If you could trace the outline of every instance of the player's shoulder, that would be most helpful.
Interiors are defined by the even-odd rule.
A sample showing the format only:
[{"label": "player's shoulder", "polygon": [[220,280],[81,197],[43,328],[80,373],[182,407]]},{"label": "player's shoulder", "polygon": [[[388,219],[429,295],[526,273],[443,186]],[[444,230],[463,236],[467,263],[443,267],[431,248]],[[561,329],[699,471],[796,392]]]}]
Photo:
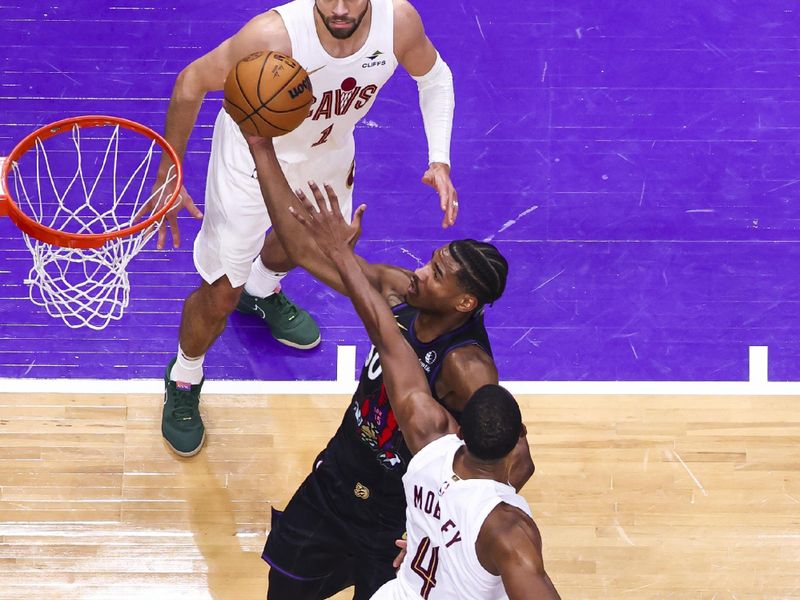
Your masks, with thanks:
[{"label": "player's shoulder", "polygon": [[535,522],[531,517],[518,507],[505,502],[499,502],[486,518],[479,533],[479,540],[495,554],[518,553],[532,553],[537,556],[541,556],[541,549],[542,545],[541,534]]},{"label": "player's shoulder", "polygon": [[415,7],[407,0],[391,0],[393,9],[395,35],[401,34],[413,34],[422,31],[423,27],[421,18]]},{"label": "player's shoulder", "polygon": [[263,47],[283,52],[287,54],[291,54],[291,45],[287,28],[282,16],[275,10],[271,9],[254,16],[245,26],[242,31],[247,31],[250,36],[259,40],[263,45]]},{"label": "player's shoulder", "polygon": [[498,377],[497,368],[492,358],[486,350],[477,343],[469,343],[449,351],[444,360],[443,369],[447,375],[458,378],[472,374],[485,383],[498,383]]}]

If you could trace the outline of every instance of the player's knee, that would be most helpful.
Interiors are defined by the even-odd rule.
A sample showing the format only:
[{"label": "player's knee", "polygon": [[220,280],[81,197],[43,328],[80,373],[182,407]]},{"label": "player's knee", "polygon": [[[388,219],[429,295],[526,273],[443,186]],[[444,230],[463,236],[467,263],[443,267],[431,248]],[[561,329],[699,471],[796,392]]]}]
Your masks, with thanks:
[{"label": "player's knee", "polygon": [[206,297],[206,308],[209,316],[218,319],[225,319],[234,311],[241,295],[243,288],[232,288],[228,285],[214,285],[209,288]]}]

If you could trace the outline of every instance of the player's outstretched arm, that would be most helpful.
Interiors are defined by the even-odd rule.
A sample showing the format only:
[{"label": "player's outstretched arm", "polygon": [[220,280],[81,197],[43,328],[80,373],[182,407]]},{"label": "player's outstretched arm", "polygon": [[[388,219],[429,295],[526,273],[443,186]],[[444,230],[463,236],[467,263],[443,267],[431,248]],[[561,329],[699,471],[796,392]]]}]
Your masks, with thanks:
[{"label": "player's outstretched arm", "polygon": [[416,355],[401,334],[394,315],[385,300],[368,280],[356,256],[348,243],[348,227],[341,214],[337,198],[330,187],[325,186],[330,203],[319,202],[319,212],[306,198],[302,199],[302,212],[292,206],[292,213],[335,267],[353,304],[381,358],[383,377],[392,408],[411,452],[415,453],[430,442],[457,429],[455,422],[448,412],[434,400]]},{"label": "player's outstretched arm", "polygon": [[[286,53],[291,53],[291,45],[282,20],[277,13],[270,11],[255,17],[233,36],[221,43],[218,47],[189,64],[178,75],[172,91],[167,113],[164,136],[182,160],[203,99],[208,92],[222,89],[226,75],[240,59],[257,50],[270,49]],[[184,187],[181,191],[179,204],[168,213],[158,232],[157,243],[158,248],[164,248],[168,227],[171,231],[172,245],[177,248],[180,244],[180,235],[176,216],[184,206],[194,218],[202,218],[202,213]],[[161,160],[153,189],[163,186],[168,177],[170,162],[165,153]],[[149,202],[140,212],[140,216],[150,214],[154,206]],[[168,187],[166,191],[171,192],[173,188]]]},{"label": "player's outstretched arm", "polygon": [[476,544],[476,550],[479,561],[486,570],[501,577],[506,593],[510,600],[560,600],[560,597],[546,571],[543,564],[541,535],[534,521],[526,514],[517,508],[502,502],[491,512],[482,525]]},{"label": "player's outstretched arm", "polygon": [[[323,254],[298,221],[292,217],[289,211],[290,207],[299,212],[302,208],[299,199],[291,189],[277,159],[271,139],[245,135],[255,162],[258,179],[273,227],[282,245],[291,259],[318,279],[332,288],[346,295],[346,290],[339,273],[329,258]],[[371,265],[359,258],[359,261],[368,273],[371,283],[381,291],[384,301],[406,290],[410,281],[410,274],[404,270],[383,265]],[[347,226],[349,231],[349,240],[360,228],[360,220],[366,207],[362,205],[355,211],[352,226]],[[325,205],[325,200],[315,185],[312,191],[319,206]]]}]

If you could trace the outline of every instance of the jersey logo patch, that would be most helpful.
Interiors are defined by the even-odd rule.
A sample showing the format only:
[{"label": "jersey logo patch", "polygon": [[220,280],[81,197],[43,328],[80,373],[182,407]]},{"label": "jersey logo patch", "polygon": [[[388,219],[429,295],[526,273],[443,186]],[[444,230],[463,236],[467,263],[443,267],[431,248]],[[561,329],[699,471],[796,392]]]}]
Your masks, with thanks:
[{"label": "jersey logo patch", "polygon": [[394,445],[395,439],[399,430],[395,416],[390,407],[385,387],[381,385],[379,392],[373,395],[366,396],[361,403],[353,403],[352,408],[360,437],[375,453],[378,460],[383,466],[389,469],[394,469],[402,463],[401,457],[395,452]]},{"label": "jersey logo patch", "polygon": [[366,57],[368,61],[362,64],[362,68],[369,68],[386,65],[386,60],[379,58],[384,53],[378,50],[376,50],[373,54]]}]

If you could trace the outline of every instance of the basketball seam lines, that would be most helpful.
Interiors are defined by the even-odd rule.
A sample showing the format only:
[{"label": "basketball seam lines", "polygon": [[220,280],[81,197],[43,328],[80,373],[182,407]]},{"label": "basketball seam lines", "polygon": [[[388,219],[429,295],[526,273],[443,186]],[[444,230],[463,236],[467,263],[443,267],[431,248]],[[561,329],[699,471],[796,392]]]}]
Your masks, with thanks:
[{"label": "basketball seam lines", "polygon": [[313,102],[313,98],[306,104],[302,106],[287,110],[274,110],[266,106],[268,104],[293,81],[301,70],[300,68],[296,69],[290,78],[279,89],[275,91],[271,97],[266,100],[262,100],[260,93],[260,85],[262,78],[264,69],[270,57],[274,52],[270,50],[262,63],[257,82],[256,91],[257,99],[260,103],[260,106],[256,107],[251,103],[244,91],[239,79],[238,64],[236,68],[235,75],[237,84],[241,92],[242,97],[253,112],[249,113],[232,103],[231,104],[243,112],[245,116],[239,123],[250,120],[258,131],[258,127],[253,117],[257,115],[260,119],[272,127],[285,132],[289,132],[290,130],[276,125],[260,114],[261,109],[266,108],[271,112],[278,114],[283,114],[295,111],[301,109],[306,110]]}]

